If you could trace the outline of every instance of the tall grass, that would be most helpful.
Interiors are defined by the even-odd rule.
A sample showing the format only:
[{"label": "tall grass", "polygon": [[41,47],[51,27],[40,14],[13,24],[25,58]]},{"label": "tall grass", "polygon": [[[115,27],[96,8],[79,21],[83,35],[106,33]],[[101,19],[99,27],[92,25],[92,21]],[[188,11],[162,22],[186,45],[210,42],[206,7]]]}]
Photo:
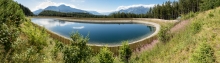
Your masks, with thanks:
[{"label": "tall grass", "polygon": [[[200,59],[196,62],[216,62],[216,63],[220,61],[220,51],[219,46],[220,48],[220,41],[219,43],[220,38],[220,34],[217,32],[220,32],[220,18],[219,20],[220,14],[219,15],[220,8],[216,8],[218,9],[210,10],[205,12],[201,12],[194,16],[193,18],[189,19],[190,21],[190,25],[185,28],[178,33],[174,34],[172,38],[168,41],[165,43],[160,42],[160,43],[155,46],[152,50],[143,52],[142,54],[138,55],[133,55],[131,60],[129,61],[136,63],[188,63],[192,61],[189,59],[199,53],[201,55],[198,57],[204,57],[209,59],[201,60]],[[202,42],[207,43],[203,46],[198,45],[202,43]],[[206,52],[207,50],[208,54],[203,53],[201,52]],[[188,17],[189,15],[182,16],[184,17],[186,16]],[[206,49],[202,50],[204,49],[202,48],[208,48]],[[195,60],[197,59],[192,59]]]}]

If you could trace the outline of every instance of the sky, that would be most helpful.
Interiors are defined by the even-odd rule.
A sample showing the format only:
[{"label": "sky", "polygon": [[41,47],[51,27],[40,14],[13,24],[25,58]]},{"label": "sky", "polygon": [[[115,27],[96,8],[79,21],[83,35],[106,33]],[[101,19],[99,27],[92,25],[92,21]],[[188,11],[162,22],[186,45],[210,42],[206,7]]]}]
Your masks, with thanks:
[{"label": "sky", "polygon": [[[132,7],[138,6],[151,7],[155,5],[156,4],[161,4],[166,1],[167,1],[169,0],[13,0],[27,7],[32,11],[35,11],[39,9],[43,9],[49,6],[58,6],[64,4],[71,7],[84,10],[91,11],[96,11],[101,13],[108,12],[116,11],[122,9],[126,9]],[[171,0],[170,1],[174,1],[172,0]]]}]

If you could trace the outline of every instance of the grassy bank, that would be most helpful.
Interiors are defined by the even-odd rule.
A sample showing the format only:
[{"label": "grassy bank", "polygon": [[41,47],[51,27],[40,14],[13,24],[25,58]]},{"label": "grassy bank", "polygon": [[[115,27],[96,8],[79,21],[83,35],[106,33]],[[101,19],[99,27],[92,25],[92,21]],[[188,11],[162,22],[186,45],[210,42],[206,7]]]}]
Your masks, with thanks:
[{"label": "grassy bank", "polygon": [[[169,41],[165,42],[161,42],[155,46],[152,50],[146,51],[139,55],[133,55],[131,62],[140,63],[189,63],[187,62],[194,63],[199,63],[203,62],[212,63],[216,63],[220,62],[220,48],[219,50],[220,44],[220,33],[219,35],[220,29],[220,18],[219,20],[220,14],[220,8],[218,8],[216,9],[210,10],[205,12],[201,12],[197,14],[196,13],[188,20],[190,20],[190,24],[184,29],[179,32],[174,34],[173,36]],[[183,17],[188,17],[187,15]]]}]

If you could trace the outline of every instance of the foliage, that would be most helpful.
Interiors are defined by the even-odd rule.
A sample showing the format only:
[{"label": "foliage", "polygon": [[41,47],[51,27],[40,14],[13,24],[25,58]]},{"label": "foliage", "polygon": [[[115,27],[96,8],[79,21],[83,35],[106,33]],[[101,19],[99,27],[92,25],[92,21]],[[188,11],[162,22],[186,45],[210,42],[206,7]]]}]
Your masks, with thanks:
[{"label": "foliage", "polygon": [[186,19],[184,20],[189,19],[195,17],[197,14],[198,13],[190,12],[188,14],[184,15],[182,19]]},{"label": "foliage", "polygon": [[120,58],[121,58],[123,62],[128,63],[129,60],[132,54],[132,51],[129,46],[128,41],[123,41],[122,46],[120,48],[119,52]]},{"label": "foliage", "polygon": [[198,47],[195,51],[194,53],[193,51],[193,53],[190,60],[192,63],[214,63],[215,62],[214,51],[211,47],[210,45],[205,42],[201,42],[201,45],[200,43]]},{"label": "foliage", "polygon": [[19,35],[18,29],[9,27],[9,26],[3,23],[4,24],[0,25],[0,30],[1,28],[0,33],[0,46],[1,46],[0,50],[1,48],[0,52],[1,54],[0,55],[2,55],[2,58],[0,58],[0,60],[3,59],[3,58],[5,59],[1,61],[6,61],[11,59],[11,54],[15,51],[12,49],[12,45],[15,44],[13,43],[17,41],[18,33]]},{"label": "foliage", "polygon": [[109,16],[109,18],[141,18],[148,17],[144,14],[137,14],[131,13],[117,12],[113,12],[115,13],[111,13]]},{"label": "foliage", "polygon": [[[35,26],[28,20],[29,21],[25,21],[22,25],[23,25],[20,30],[21,30],[22,33],[21,34],[19,38],[18,42],[17,42],[13,45],[15,50],[13,57],[14,60],[12,61],[19,62],[28,62],[26,63],[33,62],[45,62],[52,59],[52,55],[51,52],[53,49],[52,43],[49,44],[50,40],[51,41],[48,34],[46,32],[44,28],[39,28],[36,26]],[[51,47],[48,47],[49,46]],[[17,60],[18,59],[20,60]]]},{"label": "foliage", "polygon": [[[203,59],[207,59],[204,61],[200,60],[203,62],[214,63],[219,63],[220,61],[220,57],[219,59],[220,53],[219,54],[220,48],[219,50],[220,41],[219,43],[220,37],[220,33],[219,35],[220,29],[220,18],[219,20],[220,14],[218,13],[220,9],[219,7],[216,9],[215,9],[203,12],[199,12],[197,16],[196,14],[195,17],[188,19],[190,20],[188,25],[180,31],[178,33],[172,34],[172,38],[170,38],[169,42],[168,40],[165,44],[160,42],[151,49],[140,53],[141,54],[132,55],[130,61],[134,63],[187,63],[191,62],[200,63],[202,62],[195,62],[198,60]],[[209,15],[211,12],[214,16],[213,17],[209,17]],[[207,45],[203,46],[201,46],[204,41]],[[196,59],[194,58],[193,60],[193,56],[199,57],[201,57]],[[185,15],[181,16],[184,17]],[[205,50],[206,52],[203,51]]]},{"label": "foliage", "polygon": [[158,37],[160,41],[165,43],[166,42],[171,38],[171,35],[169,31],[171,28],[171,26],[165,25],[162,27],[161,28],[158,34]]},{"label": "foliage", "polygon": [[24,23],[27,27],[31,27],[34,29],[30,29],[27,31],[28,28],[25,28],[21,29],[25,31],[23,31],[28,37],[28,43],[29,41],[31,45],[36,46],[38,52],[40,52],[44,47],[48,45],[47,43],[46,43],[48,38],[48,34],[47,34],[45,29],[43,28],[39,30],[39,29],[36,28],[38,27],[33,27],[32,23],[30,22],[26,22]]},{"label": "foliage", "polygon": [[12,59],[12,55],[14,52],[14,50],[12,46],[17,40],[17,38],[19,35],[19,28],[18,30],[19,25],[23,22],[21,21],[24,20],[24,16],[18,4],[12,0],[0,0],[0,30],[1,28],[0,33],[0,54],[1,58],[0,56],[0,61],[4,62],[8,62]]},{"label": "foliage", "polygon": [[106,46],[104,47],[100,50],[100,51],[98,55],[99,59],[99,62],[102,63],[113,63],[114,59],[113,54]]},{"label": "foliage", "polygon": [[220,1],[218,0],[201,0],[202,3],[200,5],[200,9],[201,11],[205,11],[210,9],[214,9],[216,7],[220,6]]},{"label": "foliage", "polygon": [[204,11],[215,8],[219,6],[220,6],[220,1],[218,0],[180,0],[178,1],[172,1],[174,2],[168,1],[165,2],[161,5],[156,5],[150,9],[147,13],[147,17],[152,18],[167,19],[175,19],[181,15],[186,15],[184,14],[189,15],[186,19],[191,17],[195,15],[190,13],[195,13],[199,11]]},{"label": "foliage", "polygon": [[16,37],[17,38],[19,33],[17,29],[15,28],[9,28],[6,24],[2,24],[0,30],[1,28],[0,32],[0,36],[1,40],[0,38],[0,43],[3,47],[4,45],[4,50],[7,52],[10,50],[13,43],[14,42],[16,41]]},{"label": "foliage", "polygon": [[25,63],[30,63],[43,62],[47,59],[46,58],[48,59],[45,54],[45,52],[40,52],[42,53],[37,52],[37,50],[34,45],[33,47],[32,45],[27,42],[29,41],[23,40],[20,38],[18,38],[18,40],[14,45],[13,43],[13,47],[14,51],[12,57],[11,55],[12,59],[8,61],[12,62]]},{"label": "foliage", "polygon": [[199,32],[199,30],[200,32],[202,27],[201,23],[203,22],[193,22],[190,28],[193,30],[191,30],[193,34],[195,34]]},{"label": "foliage", "polygon": [[77,32],[73,33],[72,33],[70,37],[71,37],[72,41],[72,43],[68,46],[66,46],[64,52],[63,51],[64,57],[64,59],[66,63],[75,63],[84,62],[91,57],[91,50],[92,52],[91,48],[87,45],[88,40],[89,40],[88,36],[84,38],[84,37]]},{"label": "foliage", "polygon": [[65,46],[62,42],[58,41],[55,41],[55,46],[53,50],[53,55],[55,59],[58,57],[58,53],[63,51],[63,50]]},{"label": "foliage", "polygon": [[0,9],[1,7],[0,12],[0,18],[1,16],[0,20],[0,24],[1,26],[4,22],[6,25],[15,26],[16,26],[16,27],[20,25],[24,19],[24,15],[21,9],[20,10],[20,6],[17,4],[19,3],[17,3],[12,0],[1,0],[0,3]]}]

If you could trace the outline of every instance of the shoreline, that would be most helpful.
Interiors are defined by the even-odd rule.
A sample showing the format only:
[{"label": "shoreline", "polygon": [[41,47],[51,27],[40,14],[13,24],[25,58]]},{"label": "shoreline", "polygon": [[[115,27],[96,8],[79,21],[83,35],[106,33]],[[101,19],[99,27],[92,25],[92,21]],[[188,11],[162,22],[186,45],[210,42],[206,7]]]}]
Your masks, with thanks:
[{"label": "shoreline", "polygon": [[[157,40],[158,39],[157,34],[159,33],[161,26],[159,25],[166,23],[174,23],[178,22],[177,20],[173,20],[169,21],[170,20],[155,19],[143,18],[139,18],[125,19],[125,18],[117,20],[113,18],[114,19],[103,19],[102,17],[102,20],[93,19],[87,20],[89,19],[80,19],[68,18],[56,17],[58,18],[52,17],[51,19],[63,20],[71,22],[80,22],[97,23],[113,23],[111,22],[118,23],[139,23],[141,24],[155,27],[155,32],[154,32],[148,36],[142,38],[135,41],[129,42],[129,45],[132,50],[132,51],[136,51],[137,49],[141,48],[147,44],[152,44],[154,40]],[[52,35],[51,36],[51,37],[60,41],[66,44],[69,44],[71,40],[70,40],[67,38],[59,35],[53,32],[49,31],[47,32]],[[113,52],[117,55],[118,54],[118,50],[120,49],[121,44],[117,44],[119,45],[109,45],[105,47],[107,47]],[[86,44],[88,45],[92,48],[95,53],[98,53],[100,49],[104,46],[106,45],[94,44]],[[33,18],[40,18],[38,17],[30,17]],[[48,18],[46,17],[39,17],[42,18]]]},{"label": "shoreline", "polygon": [[[123,20],[114,20],[116,19],[112,20],[87,20],[79,19],[75,19],[71,18],[73,19],[69,18],[59,18],[53,17],[52,19],[62,20],[72,22],[79,22],[94,23],[135,23],[142,24],[155,27],[155,31],[151,34],[145,37],[141,38],[138,40],[129,42],[129,46],[131,44],[138,43],[151,38],[151,37],[155,36],[159,33],[160,27],[160,25],[156,23],[145,21],[138,20],[137,18],[133,19],[127,19],[123,18]],[[104,46],[107,44],[87,44],[90,46]],[[121,46],[121,44],[116,44],[112,45],[108,45],[108,47],[114,47]],[[39,17],[31,17],[34,18],[39,18]],[[64,37],[67,39],[70,39],[66,37]],[[45,17],[41,17],[40,18],[44,18]],[[52,32],[51,30],[50,32]],[[57,34],[56,32],[55,34]]]}]

